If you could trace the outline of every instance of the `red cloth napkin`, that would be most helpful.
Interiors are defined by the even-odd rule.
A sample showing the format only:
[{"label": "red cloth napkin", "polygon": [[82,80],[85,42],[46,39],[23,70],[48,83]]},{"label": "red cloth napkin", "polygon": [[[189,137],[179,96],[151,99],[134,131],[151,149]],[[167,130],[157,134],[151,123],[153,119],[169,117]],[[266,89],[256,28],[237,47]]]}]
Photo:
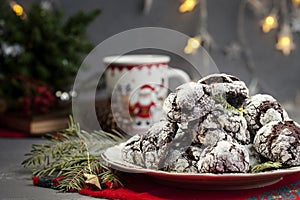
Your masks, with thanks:
[{"label": "red cloth napkin", "polygon": [[[244,199],[248,200],[267,199],[293,200],[300,199],[300,172],[292,175],[285,176],[282,181],[272,185],[260,188],[243,190],[223,190],[225,191],[217,190],[196,190],[180,189],[166,186],[154,181],[147,176],[142,174],[123,174],[121,178],[125,186],[124,188],[112,189],[104,189],[100,191],[84,188],[78,191],[79,194],[95,197],[107,198],[107,199],[130,200],[196,200],[200,199],[225,200],[237,200]],[[34,185],[45,187],[54,188],[59,184],[60,178],[45,178],[35,177],[32,179]]]},{"label": "red cloth napkin", "polygon": [[122,177],[125,187],[117,189],[105,189],[101,191],[95,191],[84,188],[78,192],[83,195],[112,199],[127,200],[196,200],[200,199],[225,200],[235,200],[246,199],[250,200],[261,199],[272,199],[291,200],[300,199],[300,173],[296,173],[296,174],[285,176],[283,180],[273,185],[260,188],[243,190],[209,191],[180,189],[166,186],[154,181],[147,176],[142,174],[126,174]]},{"label": "red cloth napkin", "polygon": [[[141,174],[124,174],[122,177],[125,187],[116,189],[104,189],[100,191],[97,191],[86,188],[84,188],[78,191],[79,194],[95,197],[107,198],[107,199],[130,200],[196,200],[200,199],[225,200],[237,200],[244,199],[249,200],[268,199],[293,200],[300,199],[300,172],[295,174],[287,176],[281,181],[273,185],[260,188],[244,190],[232,190],[222,191],[212,190],[208,191],[202,190],[196,190],[180,189],[160,184],[155,182],[145,175]],[[45,178],[35,177],[32,179],[34,185],[45,187],[54,188],[59,184],[60,178]]]}]

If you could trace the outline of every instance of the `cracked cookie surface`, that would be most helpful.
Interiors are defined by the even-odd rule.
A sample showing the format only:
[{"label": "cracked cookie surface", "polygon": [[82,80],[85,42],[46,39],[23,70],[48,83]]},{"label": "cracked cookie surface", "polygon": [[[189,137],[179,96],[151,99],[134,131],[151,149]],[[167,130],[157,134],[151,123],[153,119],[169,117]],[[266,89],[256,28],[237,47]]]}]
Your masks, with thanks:
[{"label": "cracked cookie surface", "polygon": [[249,97],[249,91],[245,83],[238,78],[234,76],[222,73],[223,74],[212,74],[202,78],[197,82],[205,85],[205,91],[211,96],[220,96],[224,98],[229,104],[236,108],[240,108],[243,103],[245,99]]},{"label": "cracked cookie surface", "polygon": [[156,123],[148,130],[147,134],[143,135],[136,135],[131,138],[127,141],[125,146],[122,152],[122,156],[125,161],[144,167],[151,169],[158,169],[162,167],[166,156],[168,153],[170,145],[176,134],[177,130],[177,125],[167,121],[163,120]]},{"label": "cracked cookie surface", "polygon": [[213,145],[219,141],[225,140],[226,141],[236,142],[240,144],[250,144],[250,135],[247,129],[247,125],[246,120],[242,117],[240,112],[235,111],[226,109],[221,104],[216,104],[214,109],[202,118],[192,127],[189,128],[193,133],[193,143],[200,143],[206,145]]},{"label": "cracked cookie surface", "polygon": [[198,170],[203,173],[217,173],[240,172],[244,173],[248,171],[250,167],[249,161],[249,154],[245,147],[236,143],[225,141],[221,141],[216,144],[212,146],[205,148],[201,154],[198,164]]},{"label": "cracked cookie surface", "polygon": [[195,83],[191,81],[190,83],[186,83],[176,88],[175,92],[168,95],[168,96],[164,102],[163,106],[163,110],[167,119],[171,122],[175,122],[180,124],[183,128],[187,128],[189,123],[202,117],[208,113],[213,109],[215,102],[212,98],[205,94],[202,84]]},{"label": "cracked cookie surface", "polygon": [[244,116],[247,122],[249,132],[250,132],[252,139],[255,135],[258,130],[263,126],[270,122],[275,121],[281,121],[288,120],[289,118],[287,113],[285,110],[279,103],[276,99],[269,95],[265,94],[257,94],[253,96],[252,96],[246,100],[243,106],[244,110]]},{"label": "cracked cookie surface", "polygon": [[295,122],[291,120],[280,122],[282,121],[271,122],[263,126],[257,133],[254,139],[254,143],[253,144],[256,150],[263,156],[273,161],[281,162],[283,164],[287,166],[295,166],[300,164],[300,125]]}]

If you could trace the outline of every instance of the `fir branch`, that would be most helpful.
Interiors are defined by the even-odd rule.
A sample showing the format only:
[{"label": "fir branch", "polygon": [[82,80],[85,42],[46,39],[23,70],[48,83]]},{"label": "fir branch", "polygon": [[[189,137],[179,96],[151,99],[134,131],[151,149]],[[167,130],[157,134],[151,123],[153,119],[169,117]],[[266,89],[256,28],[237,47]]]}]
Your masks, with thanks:
[{"label": "fir branch", "polygon": [[98,152],[99,155],[102,151],[106,148],[115,144],[123,140],[122,134],[116,135],[102,131],[97,131],[90,133],[80,130],[79,125],[74,123],[72,118],[70,118],[69,128],[66,129],[60,132],[56,135],[49,136],[51,143],[41,144],[32,144],[32,150],[28,153],[24,155],[29,157],[21,163],[26,167],[37,164],[43,167],[49,165],[49,161],[50,162],[56,161],[60,159],[64,156],[68,156],[77,152],[82,154],[86,152],[87,147],[94,153]]},{"label": "fir branch", "polygon": [[110,174],[111,170],[107,167],[100,161],[94,157],[95,158],[82,157],[82,162],[77,165],[72,164],[65,166],[63,170],[58,174],[64,174],[64,178],[61,181],[57,188],[60,191],[81,190],[80,189],[84,186],[85,182],[84,174],[94,174],[98,176],[102,174],[107,171],[108,175],[100,177],[100,180],[104,179],[107,181],[115,180],[116,179],[119,181],[115,175],[111,173]]},{"label": "fir branch", "polygon": [[72,117],[70,117],[69,127],[55,135],[48,135],[49,143],[41,144],[33,144],[30,152],[24,155],[29,157],[22,162],[23,167],[32,167],[32,172],[34,176],[40,176],[47,177],[51,176],[62,177],[59,185],[57,189],[64,191],[77,190],[81,188],[85,183],[84,173],[97,175],[99,178],[101,183],[110,182],[122,185],[111,169],[109,169],[99,157],[99,156],[105,149],[125,140],[120,133],[110,133],[102,131],[95,131],[90,133],[80,129],[80,125],[75,123]]},{"label": "fir branch", "polygon": [[273,169],[277,169],[282,167],[282,163],[278,162],[275,162],[269,161],[267,162],[255,165],[251,170],[251,173],[256,173],[265,171]]},{"label": "fir branch", "polygon": [[45,144],[33,144],[32,149],[29,153],[25,154],[25,156],[29,156],[29,158],[28,158],[21,163],[26,167],[32,165],[34,166],[38,164],[40,167],[44,167],[48,166],[50,162],[56,161],[60,159],[64,156],[69,155],[75,152],[83,152],[85,148],[83,141],[79,140],[71,140],[69,141],[65,140],[67,141],[62,141]]},{"label": "fir branch", "polygon": [[222,105],[225,109],[239,113],[240,113],[241,116],[243,116],[244,111],[242,107],[240,108],[236,108],[227,102],[227,101],[223,96],[219,95],[215,95],[214,98],[214,100]]},{"label": "fir branch", "polygon": [[102,183],[103,184],[107,183],[111,183],[109,187],[111,188],[115,186],[115,185],[119,186],[123,186],[123,185],[116,175],[113,170],[109,169],[108,169],[104,171],[100,174],[100,180],[102,180],[101,184]]}]

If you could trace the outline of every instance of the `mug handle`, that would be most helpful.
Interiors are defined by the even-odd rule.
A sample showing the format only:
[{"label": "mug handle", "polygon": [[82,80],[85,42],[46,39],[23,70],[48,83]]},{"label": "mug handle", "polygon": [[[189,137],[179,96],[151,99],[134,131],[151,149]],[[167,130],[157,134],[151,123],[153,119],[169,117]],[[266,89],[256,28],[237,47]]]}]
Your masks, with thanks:
[{"label": "mug handle", "polygon": [[186,83],[191,81],[191,80],[190,76],[185,72],[183,70],[172,68],[169,67],[167,71],[167,74],[168,78],[175,78],[179,80],[181,82],[183,83],[181,84]]}]

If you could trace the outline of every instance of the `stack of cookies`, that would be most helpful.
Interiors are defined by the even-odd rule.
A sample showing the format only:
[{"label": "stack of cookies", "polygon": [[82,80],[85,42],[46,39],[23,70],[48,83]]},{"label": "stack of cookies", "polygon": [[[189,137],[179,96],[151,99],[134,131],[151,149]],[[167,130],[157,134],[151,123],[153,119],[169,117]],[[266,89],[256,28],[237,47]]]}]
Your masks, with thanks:
[{"label": "stack of cookies", "polygon": [[163,107],[164,115],[160,122],[155,123],[145,135],[135,135],[127,141],[122,152],[122,157],[125,161],[145,168],[175,172],[200,173],[248,173],[254,165],[267,161],[279,162],[286,167],[300,165],[300,126],[288,117],[287,111],[271,96],[266,94],[259,94],[249,97],[249,92],[244,82],[234,76],[225,74],[212,74],[196,82],[187,83],[180,86],[165,99]]}]

